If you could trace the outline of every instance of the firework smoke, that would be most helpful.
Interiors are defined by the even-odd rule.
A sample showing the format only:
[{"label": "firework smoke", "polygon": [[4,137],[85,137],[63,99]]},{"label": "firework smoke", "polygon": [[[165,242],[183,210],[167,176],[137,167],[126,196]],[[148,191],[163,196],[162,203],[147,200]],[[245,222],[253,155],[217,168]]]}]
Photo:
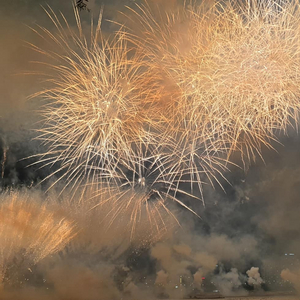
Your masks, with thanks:
[{"label": "firework smoke", "polygon": [[248,276],[249,277],[247,281],[249,285],[254,286],[254,288],[259,288],[264,281],[263,280],[261,277],[258,267],[252,267],[251,269],[246,272],[246,273]]},{"label": "firework smoke", "polygon": [[293,271],[288,270],[290,269],[285,269],[281,271],[281,276],[283,280],[291,282],[295,287],[298,292],[299,292],[300,288],[300,275],[299,270]]}]

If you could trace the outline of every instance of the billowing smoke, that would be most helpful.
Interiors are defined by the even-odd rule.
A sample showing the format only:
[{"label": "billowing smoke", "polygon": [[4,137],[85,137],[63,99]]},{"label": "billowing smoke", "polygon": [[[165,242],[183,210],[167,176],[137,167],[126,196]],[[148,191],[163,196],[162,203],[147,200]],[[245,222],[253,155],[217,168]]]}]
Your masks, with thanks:
[{"label": "billowing smoke", "polygon": [[248,276],[247,283],[255,288],[260,288],[261,284],[264,282],[260,275],[258,267],[252,267],[251,269],[246,272],[246,273]]},{"label": "billowing smoke", "polygon": [[[223,295],[248,294],[242,286],[246,281],[246,275],[239,272],[237,268],[233,268],[229,270],[225,269],[224,263],[243,269],[250,260],[255,260],[258,252],[257,243],[254,238],[247,236],[240,238],[230,238],[223,234],[214,234],[207,236],[200,236],[193,232],[187,234],[188,230],[186,227],[182,233],[165,242],[160,242],[154,245],[151,249],[151,255],[156,261],[156,266],[157,270],[155,282],[163,292],[171,297],[181,294],[186,296],[197,293],[203,293],[209,290],[219,290]],[[209,281],[212,281],[209,288],[207,286]],[[245,264],[240,262],[245,260]]]},{"label": "billowing smoke", "polygon": [[242,288],[242,286],[245,280],[244,276],[240,274],[236,268],[232,268],[229,272],[226,273],[221,270],[219,274],[214,277],[213,279],[216,285],[220,291],[222,295],[226,296],[239,295],[247,295],[247,291]]}]

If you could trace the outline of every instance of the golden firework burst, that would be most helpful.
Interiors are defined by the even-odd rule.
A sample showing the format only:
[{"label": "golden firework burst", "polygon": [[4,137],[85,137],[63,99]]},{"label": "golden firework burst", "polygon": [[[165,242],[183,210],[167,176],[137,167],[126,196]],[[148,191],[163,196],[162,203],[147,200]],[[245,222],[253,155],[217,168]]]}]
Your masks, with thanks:
[{"label": "golden firework burst", "polygon": [[[218,2],[208,7],[207,3],[186,5],[184,9],[156,16],[148,4],[138,6],[136,10],[132,10],[134,23],[139,23],[140,31],[126,35],[148,58],[147,63],[150,69],[163,74],[162,78],[166,78],[177,91],[168,100],[175,103],[175,114],[183,115],[181,124],[192,123],[194,128],[199,128],[199,135],[204,134],[209,141],[213,141],[226,151],[228,160],[233,152],[240,152],[243,160],[252,160],[258,155],[262,158],[262,145],[272,148],[272,141],[277,140],[276,134],[280,132],[287,133],[288,127],[297,126],[299,106],[299,33],[299,11],[297,1],[283,1],[279,4],[271,1],[251,0],[246,3],[232,1]],[[174,120],[167,112],[166,119]]]}]

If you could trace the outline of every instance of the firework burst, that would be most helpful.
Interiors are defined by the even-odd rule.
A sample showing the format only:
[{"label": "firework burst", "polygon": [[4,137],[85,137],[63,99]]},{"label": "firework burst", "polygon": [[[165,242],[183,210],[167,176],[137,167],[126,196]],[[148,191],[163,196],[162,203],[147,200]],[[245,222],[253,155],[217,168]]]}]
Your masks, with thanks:
[{"label": "firework burst", "polygon": [[165,126],[171,126],[169,120],[165,120],[165,112],[175,110],[172,106],[166,106],[164,112],[152,105],[160,94],[158,102],[163,103],[162,94],[166,100],[171,92],[167,89],[161,88],[158,75],[150,74],[145,64],[144,55],[128,47],[123,31],[118,32],[112,39],[105,39],[100,28],[101,14],[95,30],[91,30],[91,41],[87,41],[82,29],[77,11],[75,10],[78,32],[74,33],[66,21],[62,25],[51,9],[49,15],[58,30],[56,35],[42,28],[44,34],[39,34],[46,40],[54,43],[55,47],[62,51],[48,52],[36,47],[35,50],[57,61],[49,66],[55,73],[49,80],[51,87],[33,96],[43,96],[46,102],[41,111],[45,121],[39,139],[44,141],[47,151],[37,163],[44,165],[57,165],[56,171],[49,176],[58,175],[52,186],[61,180],[67,183],[62,189],[74,189],[74,196],[79,186],[87,208],[101,209],[107,213],[102,219],[107,230],[119,221],[127,218],[131,239],[136,232],[137,223],[141,220],[150,226],[146,231],[151,236],[159,236],[169,228],[168,218],[177,221],[167,202],[171,200],[190,210],[176,195],[183,194],[195,197],[183,191],[175,181],[179,179],[170,175],[173,152],[169,150],[170,145]]},{"label": "firework burst", "polygon": [[[172,13],[168,12],[157,20],[148,4],[142,5],[131,11],[135,34],[131,34],[122,29],[112,37],[105,38],[101,30],[101,13],[95,29],[92,23],[90,39],[86,38],[76,9],[77,34],[62,16],[63,24],[50,9],[48,14],[56,27],[55,35],[43,28],[39,35],[59,49],[53,52],[35,48],[39,52],[57,61],[49,67],[55,72],[49,80],[52,86],[35,96],[44,96],[46,103],[42,111],[45,121],[40,137],[49,148],[40,161],[45,165],[57,164],[58,181],[62,179],[66,180],[65,188],[69,185],[77,189],[82,183],[85,188],[90,184],[96,191],[94,196],[99,202],[95,207],[110,203],[112,208],[108,214],[112,222],[119,218],[121,213],[130,210],[131,232],[135,231],[136,223],[142,218],[152,219],[155,228],[165,225],[160,211],[173,216],[165,202],[170,199],[189,210],[180,198],[180,194],[203,199],[203,182],[219,182],[234,152],[240,153],[244,163],[262,155],[262,146],[271,147],[277,132],[286,132],[289,127],[298,122],[299,72],[300,61],[299,10],[296,3],[277,3],[254,0],[246,4],[230,1],[225,5],[220,2],[214,5],[189,5]],[[194,187],[200,192],[195,195]]]},{"label": "firework burst", "polygon": [[114,184],[103,185],[103,181],[100,180],[101,186],[97,185],[94,194],[91,198],[96,200],[95,206],[100,208],[109,204],[110,208],[106,218],[106,223],[109,227],[118,219],[128,218],[128,224],[132,238],[137,229],[136,226],[142,221],[147,224],[149,233],[160,236],[168,231],[170,223],[178,222],[171,204],[173,202],[193,212],[179,197],[186,196],[194,197],[175,184],[170,171],[172,161],[168,153],[164,153],[160,146],[155,149],[144,148],[145,145],[141,145],[138,149],[135,157],[129,160],[121,162],[114,176]]},{"label": "firework burst", "polygon": [[272,141],[277,140],[276,134],[280,132],[286,133],[288,128],[298,122],[299,98],[299,14],[298,3],[283,1],[279,4],[272,1],[253,0],[246,3],[230,1],[209,6],[205,4],[198,5],[187,5],[184,9],[156,17],[148,4],[140,5],[133,13],[135,19],[134,23],[139,23],[140,32],[128,35],[129,39],[135,43],[142,53],[147,53],[149,68],[161,73],[177,90],[169,101],[177,103],[173,107],[184,116],[184,123],[192,122],[194,128],[198,127],[207,139],[225,151],[229,160],[233,152],[240,152],[243,160],[250,160],[262,155],[262,145],[272,148]]},{"label": "firework burst", "polygon": [[6,273],[16,257],[21,255],[22,259],[26,262],[27,266],[38,263],[42,259],[63,249],[68,242],[75,236],[75,231],[74,224],[70,221],[63,217],[57,212],[55,213],[47,203],[39,203],[29,198],[29,196],[16,192],[6,193],[0,205],[0,213],[1,219],[0,234],[1,250],[0,252],[1,282],[5,276],[10,276]]},{"label": "firework burst", "polygon": [[90,42],[85,38],[77,11],[75,11],[78,33],[73,32],[65,19],[64,27],[53,13],[48,13],[57,28],[57,35],[53,35],[45,29],[43,38],[52,41],[61,52],[51,53],[35,47],[38,52],[55,59],[56,63],[50,66],[54,71],[54,76],[49,80],[53,87],[33,96],[44,96],[46,103],[41,112],[46,121],[38,139],[42,139],[49,149],[43,156],[42,162],[46,165],[59,164],[58,172],[63,174],[59,179],[66,179],[69,184],[79,185],[83,180],[94,178],[96,172],[102,178],[113,178],[114,171],[123,158],[129,159],[133,156],[132,147],[137,141],[150,138],[144,127],[145,122],[144,118],[148,118],[141,108],[139,100],[142,96],[141,60],[128,47],[121,33],[117,33],[112,40],[104,39],[100,28],[101,20],[101,13],[96,28],[92,25]]},{"label": "firework burst", "polygon": [[[187,94],[187,90],[183,88],[183,81],[176,72],[184,72],[181,56],[188,55],[190,44],[188,39],[192,38],[191,24],[193,15],[189,10],[180,9],[176,12],[163,14],[159,13],[159,20],[156,19],[155,11],[146,1],[145,5],[137,6],[137,10],[131,10],[131,16],[127,17],[136,29],[139,22],[138,29],[132,34],[128,32],[125,33],[126,38],[137,47],[137,52],[143,54],[145,67],[152,81],[151,88],[152,96],[144,99],[144,106],[152,108],[147,111],[153,121],[159,119],[155,124],[159,129],[160,134],[155,137],[158,142],[162,147],[162,152],[166,154],[169,158],[165,168],[172,186],[184,185],[186,190],[189,184],[190,195],[194,193],[194,187],[198,190],[197,195],[203,202],[203,184],[208,182],[212,185],[216,182],[221,185],[221,181],[218,177],[226,180],[223,174],[227,169],[229,161],[226,157],[227,147],[223,137],[219,136],[225,124],[213,120],[217,118],[222,119],[217,107],[210,107],[209,103],[204,102],[200,105],[199,100]],[[203,10],[208,8],[203,6]]]}]

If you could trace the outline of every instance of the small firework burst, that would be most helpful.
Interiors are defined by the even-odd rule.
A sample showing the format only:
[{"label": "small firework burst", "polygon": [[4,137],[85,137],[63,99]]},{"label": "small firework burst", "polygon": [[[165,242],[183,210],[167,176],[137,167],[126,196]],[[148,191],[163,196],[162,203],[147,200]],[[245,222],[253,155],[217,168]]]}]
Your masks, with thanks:
[{"label": "small firework burst", "polygon": [[0,214],[1,218],[0,235],[1,248],[0,253],[0,268],[1,281],[6,276],[10,276],[6,272],[10,264],[12,264],[16,256],[21,255],[23,260],[27,263],[27,267],[38,262],[44,258],[61,250],[65,247],[76,234],[73,222],[63,217],[59,212],[55,212],[47,202],[43,203],[30,199],[29,195],[18,193],[20,192],[10,192],[3,196],[3,199],[0,204]]},{"label": "small firework burst", "polygon": [[110,227],[117,220],[125,215],[129,216],[128,225],[130,227],[131,239],[137,230],[137,226],[142,221],[148,225],[148,231],[155,235],[160,235],[168,231],[170,223],[178,222],[171,203],[179,205],[193,212],[179,197],[186,196],[197,198],[185,191],[175,184],[170,171],[172,160],[168,153],[163,153],[159,146],[157,149],[141,148],[134,158],[126,161],[122,161],[119,166],[114,175],[114,184],[106,184],[105,186],[101,180],[101,186],[97,185],[94,189],[94,194],[91,198],[96,200],[95,206],[100,208],[108,204],[110,209],[106,216],[106,222]]}]

